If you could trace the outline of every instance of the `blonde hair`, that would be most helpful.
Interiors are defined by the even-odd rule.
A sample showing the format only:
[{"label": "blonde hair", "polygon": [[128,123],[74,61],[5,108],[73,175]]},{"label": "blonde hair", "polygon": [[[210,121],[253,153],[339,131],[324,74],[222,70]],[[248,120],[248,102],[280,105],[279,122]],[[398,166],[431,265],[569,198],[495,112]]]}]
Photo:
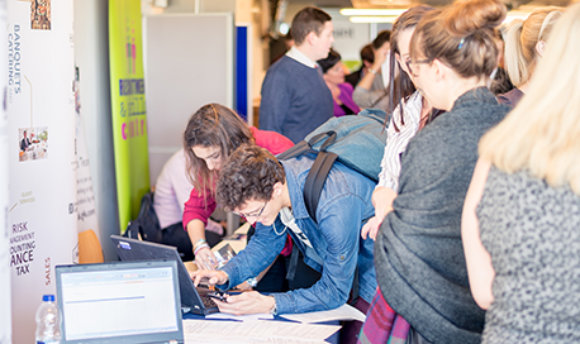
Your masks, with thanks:
[{"label": "blonde hair", "polygon": [[517,20],[511,23],[505,35],[504,56],[505,68],[513,84],[519,87],[527,82],[533,72],[537,59],[537,54],[536,47],[538,42],[547,40],[555,23],[562,13],[560,7],[546,7],[532,12],[525,21]]},{"label": "blonde hair", "polygon": [[575,193],[580,194],[580,109],[580,45],[580,3],[572,6],[565,12],[556,24],[546,47],[546,53],[540,61],[530,83],[529,91],[514,110],[499,124],[485,135],[480,141],[479,150],[480,156],[504,172],[511,173],[527,168],[535,177],[543,179],[553,187],[569,184]]}]

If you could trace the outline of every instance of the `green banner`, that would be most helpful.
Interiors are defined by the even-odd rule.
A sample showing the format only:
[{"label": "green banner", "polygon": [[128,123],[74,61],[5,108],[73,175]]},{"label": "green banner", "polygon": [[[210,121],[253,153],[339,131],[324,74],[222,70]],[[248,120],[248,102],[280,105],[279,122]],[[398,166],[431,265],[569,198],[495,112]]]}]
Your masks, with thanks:
[{"label": "green banner", "polygon": [[142,37],[141,0],[109,0],[109,41],[112,119],[115,159],[115,166],[120,228],[124,232],[130,220],[136,218],[139,210],[141,197],[149,190],[149,172],[147,126],[142,48]]}]

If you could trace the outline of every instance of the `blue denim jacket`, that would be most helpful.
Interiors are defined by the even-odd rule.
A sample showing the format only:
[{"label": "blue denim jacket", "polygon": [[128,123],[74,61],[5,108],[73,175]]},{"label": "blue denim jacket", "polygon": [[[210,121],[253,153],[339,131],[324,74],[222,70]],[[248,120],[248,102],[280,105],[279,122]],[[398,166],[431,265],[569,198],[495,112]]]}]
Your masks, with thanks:
[{"label": "blue denim jacket", "polygon": [[371,239],[361,240],[360,234],[363,223],[375,213],[370,199],[376,183],[337,162],[330,171],[320,198],[316,214],[319,221],[317,225],[309,216],[303,198],[304,181],[314,161],[308,157],[300,157],[281,162],[284,168],[292,206],[292,211],[298,226],[310,241],[318,257],[309,256],[302,242],[296,238],[293,232],[285,227],[278,216],[273,226],[267,226],[257,223],[255,233],[247,247],[222,268],[229,276],[228,289],[257,275],[271,263],[284,247],[287,232],[292,235],[295,243],[305,255],[304,261],[307,265],[322,273],[322,277],[311,288],[294,290],[284,293],[272,293],[276,300],[277,313],[294,313],[332,309],[343,305],[348,299],[356,269],[358,266],[359,286],[359,296],[370,303],[374,295],[377,284],[373,260],[373,247],[374,243]]}]

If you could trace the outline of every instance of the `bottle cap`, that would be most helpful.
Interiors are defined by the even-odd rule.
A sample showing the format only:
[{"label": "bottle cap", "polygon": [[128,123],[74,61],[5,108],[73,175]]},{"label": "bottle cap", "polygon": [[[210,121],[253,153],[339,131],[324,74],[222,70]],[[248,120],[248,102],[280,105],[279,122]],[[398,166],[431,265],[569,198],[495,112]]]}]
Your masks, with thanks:
[{"label": "bottle cap", "polygon": [[54,302],[55,300],[55,296],[51,294],[46,294],[45,296],[44,294],[42,300],[45,302]]}]

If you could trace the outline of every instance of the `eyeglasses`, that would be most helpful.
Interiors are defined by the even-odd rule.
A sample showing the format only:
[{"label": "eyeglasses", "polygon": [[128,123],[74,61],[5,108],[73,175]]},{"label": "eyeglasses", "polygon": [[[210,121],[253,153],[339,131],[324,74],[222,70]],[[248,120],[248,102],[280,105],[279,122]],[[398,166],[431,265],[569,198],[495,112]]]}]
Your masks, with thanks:
[{"label": "eyeglasses", "polygon": [[261,217],[262,213],[263,213],[269,201],[266,201],[262,207],[258,210],[253,213],[246,214],[239,212],[233,212],[237,215],[245,217],[246,219],[251,218],[257,218]]},{"label": "eyeglasses", "polygon": [[411,75],[416,76],[417,76],[416,72],[414,72],[412,67],[410,66],[414,65],[423,64],[432,62],[432,59],[428,58],[427,59],[417,60],[413,61],[410,59],[405,60],[405,62],[407,69]]}]

